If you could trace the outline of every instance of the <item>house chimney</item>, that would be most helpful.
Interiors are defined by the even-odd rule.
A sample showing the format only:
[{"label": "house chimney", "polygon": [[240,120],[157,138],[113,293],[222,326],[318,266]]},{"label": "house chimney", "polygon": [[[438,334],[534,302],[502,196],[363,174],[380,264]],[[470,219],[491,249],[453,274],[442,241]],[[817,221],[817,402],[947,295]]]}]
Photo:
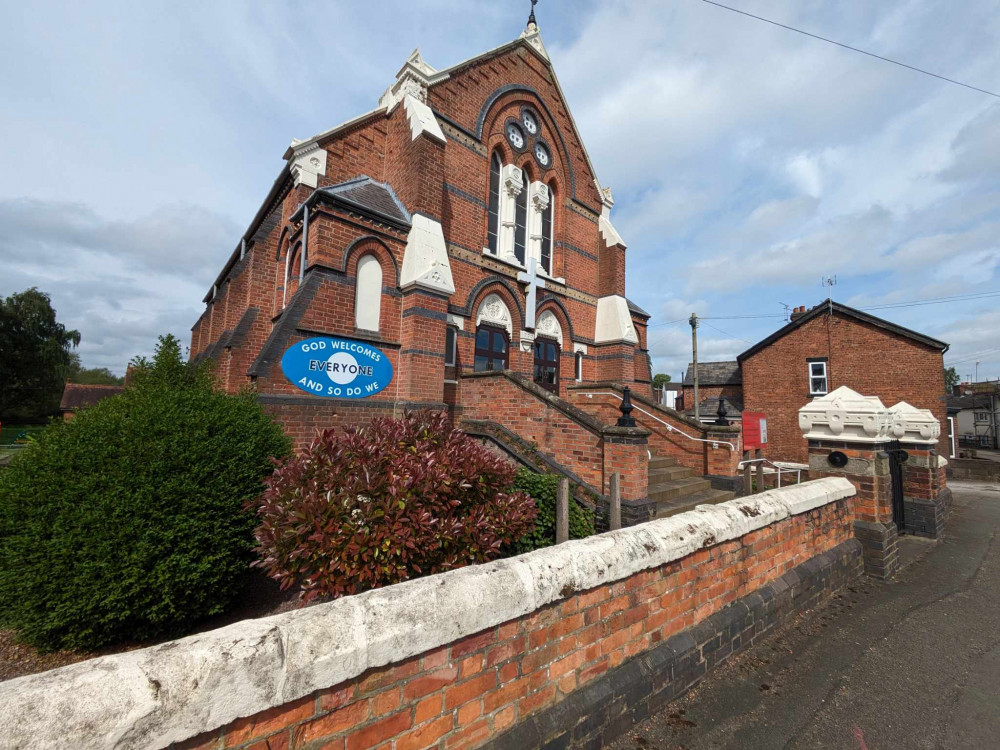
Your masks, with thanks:
[{"label": "house chimney", "polygon": [[800,317],[804,314],[806,310],[806,306],[800,306],[794,308],[791,314],[790,319],[793,321]]}]

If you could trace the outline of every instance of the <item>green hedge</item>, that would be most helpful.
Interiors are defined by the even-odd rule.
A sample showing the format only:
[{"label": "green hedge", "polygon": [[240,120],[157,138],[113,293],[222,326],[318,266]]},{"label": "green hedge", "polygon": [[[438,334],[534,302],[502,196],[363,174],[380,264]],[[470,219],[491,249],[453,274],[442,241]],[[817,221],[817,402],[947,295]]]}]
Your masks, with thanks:
[{"label": "green hedge", "polygon": [[[512,554],[519,554],[555,544],[556,522],[556,498],[560,476],[536,473],[521,467],[511,489],[525,492],[535,499],[538,515],[533,530],[513,545]],[[571,539],[580,539],[595,534],[594,513],[571,498],[569,505],[569,531]]]},{"label": "green hedge", "polygon": [[291,448],[280,427],[266,417],[252,393],[233,396],[215,390],[204,371],[184,364],[175,338],[162,340],[154,362],[140,362],[134,386],[79,413],[71,422],[52,424],[0,474],[0,620],[17,629],[24,640],[42,648],[95,648],[112,643],[183,634],[198,619],[223,611],[238,592],[252,557],[254,517],[243,505],[261,491],[263,478],[272,471],[271,456],[285,456]]}]

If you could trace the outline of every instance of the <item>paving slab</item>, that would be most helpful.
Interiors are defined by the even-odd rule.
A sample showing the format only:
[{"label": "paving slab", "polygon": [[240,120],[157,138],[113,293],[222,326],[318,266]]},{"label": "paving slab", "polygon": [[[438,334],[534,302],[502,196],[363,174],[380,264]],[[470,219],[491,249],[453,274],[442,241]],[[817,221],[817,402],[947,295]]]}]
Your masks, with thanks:
[{"label": "paving slab", "polygon": [[892,582],[863,579],[820,607],[808,612],[707,677],[699,686],[607,747],[617,750],[804,749],[908,750],[1000,747],[1000,545],[994,544],[1000,524],[1000,484],[953,482],[954,503],[944,538],[938,541],[902,536],[900,554],[904,567]]}]

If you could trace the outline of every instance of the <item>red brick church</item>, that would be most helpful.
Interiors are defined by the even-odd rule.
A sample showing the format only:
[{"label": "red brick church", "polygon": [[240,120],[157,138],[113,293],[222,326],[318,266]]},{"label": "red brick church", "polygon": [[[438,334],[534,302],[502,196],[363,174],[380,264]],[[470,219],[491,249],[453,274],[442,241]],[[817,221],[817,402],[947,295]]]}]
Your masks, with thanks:
[{"label": "red brick church", "polygon": [[[407,408],[447,409],[456,418],[492,418],[556,455],[562,443],[536,423],[518,428],[511,415],[544,406],[549,412],[576,408],[576,416],[614,425],[615,411],[602,416],[593,395],[579,395],[579,387],[601,382],[629,385],[642,396],[652,396],[646,329],[649,315],[625,298],[626,245],[611,222],[612,191],[599,182],[533,18],[516,40],[439,71],[413,51],[372,110],[305,140],[293,140],[271,190],[205,299],[206,309],[192,329],[191,357],[212,360],[219,378],[230,391],[254,383],[262,401],[301,445],[319,428],[362,423],[374,414],[397,415]],[[566,459],[594,488],[606,487],[606,471]],[[503,371],[517,396],[501,396],[494,379],[476,376]]]}]

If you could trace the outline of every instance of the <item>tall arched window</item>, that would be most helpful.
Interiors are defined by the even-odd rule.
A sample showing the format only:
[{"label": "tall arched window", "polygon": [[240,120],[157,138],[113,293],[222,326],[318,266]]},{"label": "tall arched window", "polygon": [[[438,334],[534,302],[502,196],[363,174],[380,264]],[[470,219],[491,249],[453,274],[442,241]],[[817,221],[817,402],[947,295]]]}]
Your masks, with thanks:
[{"label": "tall arched window", "polygon": [[552,275],[552,219],[553,205],[555,197],[550,184],[549,189],[549,200],[547,206],[541,211],[541,264],[546,273]]},{"label": "tall arched window", "polygon": [[375,256],[370,254],[364,256],[359,260],[357,268],[355,307],[355,324],[356,328],[369,331],[378,331],[379,327],[382,292],[382,270],[379,262]]},{"label": "tall arched window", "polygon": [[488,245],[490,252],[494,254],[498,254],[498,240],[499,224],[501,177],[502,164],[499,154],[494,152],[491,160],[489,184],[488,225]]},{"label": "tall arched window", "polygon": [[526,254],[526,227],[528,212],[529,178],[526,170],[522,170],[522,189],[516,198],[515,217],[514,252],[518,262],[524,265]]}]

